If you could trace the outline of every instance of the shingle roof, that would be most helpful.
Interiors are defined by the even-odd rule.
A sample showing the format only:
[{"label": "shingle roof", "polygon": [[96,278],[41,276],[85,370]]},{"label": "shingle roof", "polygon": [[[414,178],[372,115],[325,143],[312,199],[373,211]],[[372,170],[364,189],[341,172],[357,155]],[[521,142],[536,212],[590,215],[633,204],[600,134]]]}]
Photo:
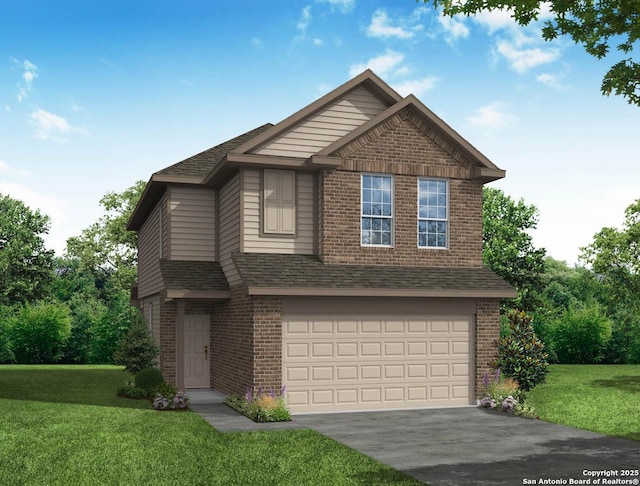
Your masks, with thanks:
[{"label": "shingle roof", "polygon": [[218,262],[203,261],[192,261],[160,260],[160,269],[165,286],[167,290],[186,291],[227,291],[229,288],[226,278],[222,269]]},{"label": "shingle roof", "polygon": [[182,176],[191,177],[205,177],[221,160],[225,155],[274,125],[268,123],[257,128],[202,152],[170,166],[157,172],[157,174]]},{"label": "shingle roof", "polygon": [[252,253],[233,253],[233,260],[246,286],[255,289],[281,289],[380,290],[407,291],[407,295],[415,295],[419,292],[435,296],[470,296],[512,297],[516,295],[514,289],[487,267],[465,268],[414,267],[379,265],[348,265],[324,264],[316,256]]}]

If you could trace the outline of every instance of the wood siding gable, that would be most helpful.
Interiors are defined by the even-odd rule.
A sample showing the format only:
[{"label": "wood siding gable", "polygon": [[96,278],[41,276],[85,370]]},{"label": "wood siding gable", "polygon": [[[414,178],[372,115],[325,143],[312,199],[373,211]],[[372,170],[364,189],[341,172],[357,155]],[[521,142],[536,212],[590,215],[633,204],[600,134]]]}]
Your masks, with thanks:
[{"label": "wood siding gable", "polygon": [[279,137],[267,143],[253,152],[260,155],[282,156],[307,158],[338,140],[356,128],[367,122],[389,107],[364,86],[359,86],[346,94],[325,109],[307,118],[296,125]]}]

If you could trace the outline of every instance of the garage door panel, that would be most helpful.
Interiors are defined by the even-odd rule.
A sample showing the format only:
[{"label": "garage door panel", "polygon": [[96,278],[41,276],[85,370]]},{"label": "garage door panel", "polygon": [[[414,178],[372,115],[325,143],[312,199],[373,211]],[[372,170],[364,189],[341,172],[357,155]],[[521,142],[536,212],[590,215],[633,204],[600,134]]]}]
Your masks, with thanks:
[{"label": "garage door panel", "polygon": [[283,319],[283,381],[287,386],[287,399],[293,413],[350,410],[418,408],[432,406],[469,405],[472,396],[470,386],[472,374],[470,350],[471,317],[387,316],[363,317],[359,319],[344,316],[301,316],[289,318],[285,315]]}]

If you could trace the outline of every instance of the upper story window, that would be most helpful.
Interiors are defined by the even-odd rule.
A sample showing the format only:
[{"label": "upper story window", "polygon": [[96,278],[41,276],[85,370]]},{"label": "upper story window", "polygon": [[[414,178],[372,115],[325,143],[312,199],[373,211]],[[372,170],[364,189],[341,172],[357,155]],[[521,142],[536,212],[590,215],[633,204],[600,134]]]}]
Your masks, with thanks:
[{"label": "upper story window", "polygon": [[441,179],[418,179],[418,247],[423,248],[447,248],[448,242],[448,181]]},{"label": "upper story window", "polygon": [[393,176],[364,174],[363,173],[361,187],[361,244],[369,246],[392,246],[393,242],[392,234],[393,230]]},{"label": "upper story window", "polygon": [[289,170],[265,169],[264,173],[263,196],[263,233],[269,234],[286,235],[295,235],[296,231],[296,172]]}]

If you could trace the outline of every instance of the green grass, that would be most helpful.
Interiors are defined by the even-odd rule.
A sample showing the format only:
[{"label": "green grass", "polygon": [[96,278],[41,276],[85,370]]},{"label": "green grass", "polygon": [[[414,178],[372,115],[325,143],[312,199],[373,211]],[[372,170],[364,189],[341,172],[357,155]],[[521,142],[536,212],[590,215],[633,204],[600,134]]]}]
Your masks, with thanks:
[{"label": "green grass", "polygon": [[157,412],[152,410],[148,401],[123,399],[115,396],[115,388],[131,377],[119,368],[106,366],[31,366],[9,365],[0,367],[0,484],[41,485],[162,485],[177,484],[200,485],[371,485],[378,484],[419,485],[413,479],[349,448],[310,430],[300,430],[221,434],[193,412]]},{"label": "green grass", "polygon": [[548,421],[604,434],[640,441],[640,365],[551,365],[546,384],[538,386],[531,391],[527,400],[535,408],[541,419]]}]

